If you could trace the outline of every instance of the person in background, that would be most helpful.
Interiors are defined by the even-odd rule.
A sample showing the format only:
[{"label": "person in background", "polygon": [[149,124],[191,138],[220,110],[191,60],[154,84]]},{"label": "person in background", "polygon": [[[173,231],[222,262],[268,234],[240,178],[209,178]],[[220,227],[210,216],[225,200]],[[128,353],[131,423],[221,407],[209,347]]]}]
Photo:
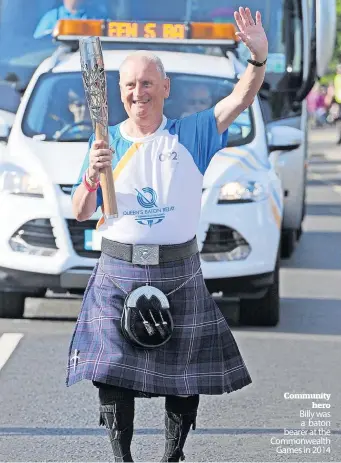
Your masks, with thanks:
[{"label": "person in background", "polygon": [[[341,64],[339,64],[336,70],[336,74],[334,78],[334,99],[336,104],[338,104],[339,108],[339,114],[341,111]],[[339,135],[338,139],[337,144],[341,144],[341,129]]]},{"label": "person in background", "polygon": [[84,97],[78,95],[74,90],[70,89],[68,93],[68,100],[69,104],[68,107],[74,118],[74,124],[78,124],[85,121],[90,121],[90,116],[87,104]]},{"label": "person in background", "polygon": [[85,135],[91,132],[92,123],[88,106],[83,92],[81,92],[73,87],[68,89],[66,94],[63,92],[59,93],[55,98],[58,102],[58,100],[64,101],[66,95],[66,103],[61,105],[48,115],[49,117],[58,124],[58,128],[54,135],[57,139],[70,140],[83,139]]},{"label": "person in background", "polygon": [[37,39],[51,34],[55,26],[60,19],[105,19],[105,12],[88,5],[85,0],[64,0],[62,5],[47,12],[41,19],[38,24],[34,33],[34,38]]},{"label": "person in background", "polygon": [[326,90],[325,103],[325,105],[327,113],[326,122],[329,124],[335,124],[335,123],[339,118],[339,106],[335,101],[335,91],[334,86],[332,82],[330,82]]},{"label": "person in background", "polygon": [[327,97],[327,90],[325,86],[321,85],[318,90],[318,93],[316,103],[316,120],[318,125],[321,126],[325,125],[327,116],[327,103],[326,105]]},{"label": "person in background", "polygon": [[209,108],[213,105],[213,101],[211,93],[207,86],[204,84],[193,84],[189,89],[187,93],[184,101],[185,103],[185,107],[184,112],[181,117],[185,117],[192,114],[205,110]]},{"label": "person in background", "polygon": [[70,89],[68,93],[68,108],[73,117],[73,122],[71,127],[67,131],[67,136],[73,139],[81,138],[84,136],[84,132],[88,132],[92,124],[88,107],[84,96],[80,96],[75,90]]},{"label": "person in background", "polygon": [[326,90],[321,87],[319,83],[316,83],[313,88],[308,95],[307,100],[307,105],[308,113],[312,121],[312,127],[319,127],[323,125],[326,121],[326,106],[325,108]]}]

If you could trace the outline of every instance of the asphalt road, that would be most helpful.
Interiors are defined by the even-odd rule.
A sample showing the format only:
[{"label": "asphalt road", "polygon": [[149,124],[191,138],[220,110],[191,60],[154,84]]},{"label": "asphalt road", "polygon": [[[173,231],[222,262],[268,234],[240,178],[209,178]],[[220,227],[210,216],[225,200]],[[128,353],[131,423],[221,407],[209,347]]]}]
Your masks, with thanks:
[{"label": "asphalt road", "polygon": [[[281,322],[275,329],[256,329],[234,326],[232,329],[253,380],[249,387],[221,397],[202,397],[196,431],[191,431],[185,449],[186,461],[301,462],[335,462],[341,460],[341,361],[341,148],[335,145],[337,135],[335,130],[321,130],[312,134],[307,215],[304,225],[304,233],[293,257],[281,265]],[[82,383],[69,388],[64,386],[65,368],[68,346],[80,304],[80,299],[49,298],[27,301],[25,320],[0,320],[0,461],[112,461],[110,446],[103,428],[98,427],[96,392],[90,383]],[[163,399],[141,400],[137,402],[133,454],[136,461],[160,461],[163,451]],[[331,394],[329,399],[286,399],[284,394]],[[311,403],[326,404],[316,411],[330,414],[311,417],[306,413],[316,412]],[[300,436],[285,436],[286,429],[296,429],[302,432]],[[290,445],[286,443],[276,444],[276,440],[289,439],[302,439]],[[13,352],[6,363],[3,353],[12,344]],[[326,440],[318,444],[306,439],[320,439],[321,435]],[[304,430],[314,430],[318,433],[310,436],[308,431],[304,437]],[[18,333],[23,336],[7,334]]]}]

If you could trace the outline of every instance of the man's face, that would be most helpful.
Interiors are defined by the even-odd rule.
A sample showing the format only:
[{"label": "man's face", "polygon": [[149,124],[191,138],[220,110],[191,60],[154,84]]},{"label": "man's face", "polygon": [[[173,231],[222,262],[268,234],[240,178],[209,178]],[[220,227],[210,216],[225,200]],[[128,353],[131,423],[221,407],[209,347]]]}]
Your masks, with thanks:
[{"label": "man's face", "polygon": [[187,94],[185,102],[186,106],[186,112],[191,114],[202,111],[211,107],[212,105],[212,98],[209,91],[206,86],[202,85],[196,85],[191,87],[189,93]]},{"label": "man's face", "polygon": [[145,124],[159,118],[163,111],[164,100],[169,96],[170,83],[168,78],[164,79],[154,62],[149,61],[145,58],[141,57],[135,57],[126,62],[121,71],[120,80],[121,99],[128,115],[133,121]]},{"label": "man's face", "polygon": [[84,99],[79,97],[73,92],[69,92],[69,109],[72,114],[73,114],[74,118],[74,122],[77,123],[81,122],[85,120],[89,120],[89,113],[88,108]]}]

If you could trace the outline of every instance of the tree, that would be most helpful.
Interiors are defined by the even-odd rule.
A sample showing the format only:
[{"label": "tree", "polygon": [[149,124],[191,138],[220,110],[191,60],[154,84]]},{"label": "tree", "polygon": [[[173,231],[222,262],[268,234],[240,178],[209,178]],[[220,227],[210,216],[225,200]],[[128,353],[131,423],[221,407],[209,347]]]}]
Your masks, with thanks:
[{"label": "tree", "polygon": [[332,83],[336,72],[336,66],[341,63],[341,0],[336,0],[336,7],[337,23],[336,38],[335,47],[333,55],[329,68],[329,72],[325,75],[320,78],[320,83],[323,85],[328,85],[331,81]]},{"label": "tree", "polygon": [[341,0],[337,0],[336,3],[337,25],[336,37],[336,41],[334,53],[332,62],[331,63],[331,70],[335,71],[336,67],[337,64],[341,63]]}]

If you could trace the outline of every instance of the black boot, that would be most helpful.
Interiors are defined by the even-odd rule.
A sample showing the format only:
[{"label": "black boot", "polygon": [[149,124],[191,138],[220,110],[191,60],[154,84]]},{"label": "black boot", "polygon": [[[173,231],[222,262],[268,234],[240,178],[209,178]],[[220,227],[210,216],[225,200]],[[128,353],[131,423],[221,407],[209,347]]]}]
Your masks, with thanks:
[{"label": "black boot", "polygon": [[175,396],[170,396],[166,397],[165,410],[165,436],[166,440],[165,447],[165,451],[161,461],[164,462],[177,462],[185,460],[185,456],[183,450],[187,436],[191,427],[195,431],[196,425],[197,410],[199,403],[199,395],[194,395],[186,398]]},{"label": "black boot", "polygon": [[135,406],[134,397],[125,394],[118,389],[113,388],[112,390],[105,388],[103,389],[99,388],[100,404],[100,416],[99,425],[105,425],[108,431],[109,438],[112,446],[115,462],[133,462],[132,456],[130,450],[134,427],[134,418]]}]

